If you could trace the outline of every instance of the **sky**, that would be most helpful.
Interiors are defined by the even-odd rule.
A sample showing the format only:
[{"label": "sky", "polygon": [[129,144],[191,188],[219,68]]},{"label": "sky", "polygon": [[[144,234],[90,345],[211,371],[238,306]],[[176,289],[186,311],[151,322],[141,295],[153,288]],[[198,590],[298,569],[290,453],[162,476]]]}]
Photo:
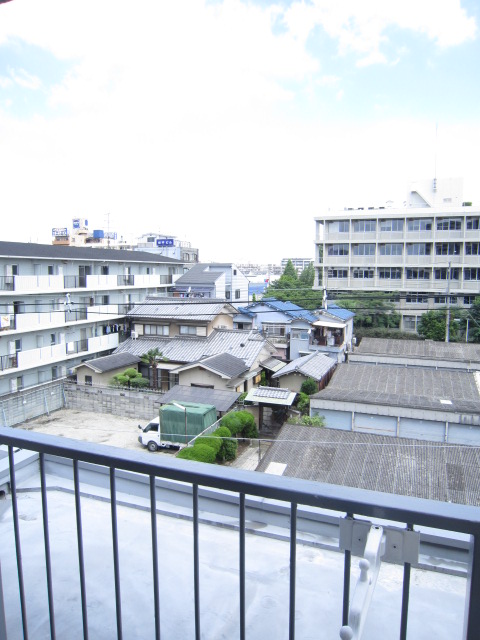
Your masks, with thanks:
[{"label": "sky", "polygon": [[282,258],[314,257],[315,218],[327,210],[349,206],[379,206],[390,200],[400,204],[405,200],[408,180],[463,177],[464,198],[480,205],[480,4],[474,0],[312,0],[308,1],[184,0],[76,0],[14,0],[0,5],[0,182],[1,240],[50,243],[52,227],[72,227],[72,218],[88,218],[90,229],[108,229],[129,240],[149,231],[184,239],[200,250],[201,261],[279,263]]}]

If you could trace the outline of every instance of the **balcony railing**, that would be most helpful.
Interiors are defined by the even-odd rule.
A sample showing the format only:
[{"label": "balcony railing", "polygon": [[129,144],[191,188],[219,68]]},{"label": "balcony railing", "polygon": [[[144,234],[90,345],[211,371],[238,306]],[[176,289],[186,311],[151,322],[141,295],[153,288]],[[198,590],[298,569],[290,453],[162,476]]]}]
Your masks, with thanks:
[{"label": "balcony railing", "polygon": [[[465,555],[467,580],[464,621],[458,620],[457,628],[464,624],[463,640],[477,640],[480,626],[480,508],[391,495],[267,474],[255,473],[153,456],[81,442],[76,443],[60,438],[5,427],[0,432],[0,443],[8,447],[8,485],[11,496],[13,531],[21,614],[16,622],[17,628],[27,639],[29,627],[38,630],[39,620],[28,616],[28,594],[39,582],[41,573],[26,564],[22,549],[23,520],[19,512],[16,470],[16,449],[39,453],[38,472],[42,507],[38,517],[42,519],[46,593],[44,625],[49,627],[48,636],[56,637],[56,628],[72,615],[75,605],[80,608],[84,639],[89,637],[89,616],[95,612],[88,598],[94,587],[88,571],[92,566],[85,562],[82,511],[86,507],[81,492],[83,474],[102,470],[109,477],[101,500],[109,502],[113,563],[114,607],[116,614],[116,637],[124,637],[122,598],[121,550],[118,532],[119,500],[116,481],[125,482],[126,472],[140,473],[147,492],[141,499],[141,508],[150,511],[149,541],[141,537],[129,544],[141,545],[143,554],[151,554],[152,594],[144,598],[142,610],[132,614],[139,624],[153,626],[158,640],[162,623],[171,618],[171,612],[161,606],[160,592],[167,577],[162,573],[163,563],[157,528],[158,501],[166,486],[164,481],[180,483],[184,493],[183,512],[190,502],[192,551],[182,562],[191,563],[191,587],[194,634],[188,636],[200,640],[208,630],[202,629],[202,607],[211,594],[201,592],[200,572],[205,546],[200,544],[201,510],[218,490],[230,506],[228,518],[222,510],[223,526],[237,532],[238,544],[232,544],[231,549],[237,549],[236,594],[230,583],[227,604],[220,596],[221,616],[228,628],[228,637],[254,637],[259,620],[248,617],[256,589],[247,592],[246,583],[258,579],[256,571],[246,576],[246,536],[257,524],[251,513],[275,512],[277,518],[290,524],[285,528],[290,554],[282,562],[288,577],[285,637],[294,640],[296,628],[302,620],[302,614],[295,615],[303,604],[297,596],[297,547],[303,534],[312,536],[325,509],[329,511],[329,531],[340,528],[340,542],[336,550],[343,549],[343,611],[336,622],[341,638],[360,638],[360,633],[351,635],[346,625],[355,626],[359,610],[352,616],[352,606],[371,586],[381,548],[390,561],[403,566],[403,596],[398,600],[400,631],[394,631],[389,616],[375,638],[407,638],[410,600],[418,597],[418,590],[409,590],[415,543],[431,544],[432,529],[452,532],[460,549],[459,534],[465,534],[470,541],[459,553]],[[70,468],[69,476],[73,478],[71,512],[62,515],[73,519],[76,534],[71,539],[70,554],[78,557],[78,572],[63,573],[61,582],[55,584],[52,557],[55,540],[49,529],[49,500],[46,469],[56,455]],[[79,598],[68,599],[70,611],[55,606],[54,590],[76,589],[80,583]],[[352,599],[350,593],[352,555],[364,555],[360,578]],[[174,596],[184,610],[188,599],[184,586],[178,588]],[[5,609],[0,599],[0,637],[6,638]],[[319,566],[317,609],[322,605],[322,572],[325,568]],[[108,575],[102,572],[102,592],[110,588]],[[312,620],[312,626],[317,625],[318,637],[328,637],[318,630],[318,620]],[[428,535],[418,532],[419,527],[429,527]],[[176,581],[169,582],[169,593],[176,589]],[[380,519],[381,524],[371,525],[368,519]],[[328,620],[337,613],[327,611]],[[9,591],[14,586],[10,575]]]}]

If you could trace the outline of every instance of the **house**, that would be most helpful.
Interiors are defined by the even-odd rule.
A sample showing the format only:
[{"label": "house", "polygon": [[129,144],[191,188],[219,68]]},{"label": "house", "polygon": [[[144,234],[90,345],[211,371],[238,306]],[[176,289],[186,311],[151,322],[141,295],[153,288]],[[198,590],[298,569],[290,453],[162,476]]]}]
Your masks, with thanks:
[{"label": "house", "polygon": [[81,384],[92,385],[108,385],[110,381],[115,375],[123,373],[128,368],[134,368],[138,370],[138,364],[141,360],[140,357],[125,353],[120,353],[93,359],[85,362],[75,368],[76,381]]},{"label": "house", "polygon": [[392,295],[401,317],[401,330],[415,332],[421,315],[427,310],[443,308],[448,303],[469,308],[480,291],[480,271],[478,260],[480,253],[480,208],[463,201],[463,184],[461,179],[436,179],[414,182],[409,185],[406,206],[395,208],[389,206],[349,208],[326,212],[315,220],[316,257],[315,262],[316,280],[314,288],[348,292],[384,292]]},{"label": "house", "polygon": [[379,364],[410,367],[418,367],[426,369],[445,369],[471,371],[480,371],[480,344],[470,343],[435,342],[430,340],[407,340],[372,338],[364,337],[356,348],[349,355],[349,364],[370,364],[375,365]]},{"label": "house", "polygon": [[327,388],[310,397],[310,416],[324,416],[327,428],[437,442],[480,445],[480,372],[425,369],[401,366],[360,364],[341,364],[337,368]]},{"label": "house", "polygon": [[299,392],[304,381],[309,378],[313,379],[317,383],[319,391],[324,388],[332,376],[336,366],[336,362],[331,357],[319,352],[313,352],[308,355],[297,358],[289,363],[284,365],[281,369],[272,374],[271,379],[276,381],[280,387],[288,388],[290,390]]},{"label": "house", "polygon": [[249,301],[248,290],[249,280],[234,263],[201,263],[193,266],[181,277],[175,282],[175,293],[180,297],[211,298],[222,299],[238,303],[244,303]]},{"label": "house", "polygon": [[170,258],[136,251],[12,242],[0,242],[0,395],[14,392],[72,374],[74,368],[85,361],[110,354],[128,334],[126,315],[132,305],[144,299],[148,293],[168,293],[175,281],[184,271],[184,263]]},{"label": "house", "polygon": [[353,333],[353,319],[355,314],[332,303],[328,307],[313,311],[306,310],[291,302],[285,302],[272,298],[264,298],[260,301],[254,302],[245,307],[238,307],[239,312],[234,318],[234,327],[239,328],[252,328],[260,331],[271,340],[278,350],[282,353],[285,360],[292,360],[315,351],[320,351],[332,357],[338,362],[342,362],[345,358],[345,352],[351,348]]}]

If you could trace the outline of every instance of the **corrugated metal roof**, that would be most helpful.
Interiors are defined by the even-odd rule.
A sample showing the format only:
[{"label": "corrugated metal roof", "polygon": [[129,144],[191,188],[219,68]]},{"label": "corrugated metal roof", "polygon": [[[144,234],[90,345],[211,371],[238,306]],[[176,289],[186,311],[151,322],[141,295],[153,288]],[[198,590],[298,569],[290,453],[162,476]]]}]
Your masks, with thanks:
[{"label": "corrugated metal roof", "polygon": [[457,360],[464,362],[473,361],[480,361],[480,344],[467,343],[437,342],[426,340],[406,340],[392,339],[370,338],[364,337],[359,346],[355,349],[355,353],[364,354],[384,355],[404,357]]},{"label": "corrugated metal roof", "polygon": [[291,373],[299,373],[307,377],[310,377],[318,381],[322,379],[328,372],[336,366],[336,361],[329,357],[320,353],[316,352],[311,354],[295,359],[273,375],[272,378],[278,378]]},{"label": "corrugated metal roof", "polygon": [[458,371],[398,367],[387,365],[341,364],[337,368],[327,388],[312,396],[312,399],[332,400],[348,402],[359,402],[366,404],[396,406],[464,413],[480,414],[480,397],[473,373]]},{"label": "corrugated metal roof", "polygon": [[[254,304],[266,305],[278,311],[283,313],[292,318],[300,318],[312,323],[317,319],[313,312],[304,309],[293,303],[288,301],[284,302],[276,299],[277,298],[263,298],[260,302]],[[246,309],[250,309],[254,305],[249,305]]]},{"label": "corrugated metal roof", "polygon": [[217,411],[224,413],[228,411],[234,404],[241,393],[231,391],[188,386],[176,385],[169,391],[163,394],[160,399],[163,404],[167,404],[173,401],[180,402],[194,402],[206,404],[211,404],[215,406]]},{"label": "corrugated metal roof", "polygon": [[321,309],[319,310],[321,314],[328,314],[334,317],[338,318],[342,320],[348,320],[354,317],[355,313],[347,309],[342,308],[337,305],[332,303],[327,305],[327,309]]},{"label": "corrugated metal roof", "polygon": [[141,337],[135,340],[130,339],[124,342],[116,349],[115,353],[127,352],[140,356],[153,348],[158,348],[168,360],[180,363],[192,363],[208,356],[224,353],[229,353],[243,360],[250,369],[264,348],[268,345],[272,354],[274,350],[266,339],[256,332],[237,330],[226,330],[216,329],[207,337],[179,337],[171,338]]},{"label": "corrugated metal roof", "polygon": [[145,300],[135,306],[128,314],[129,317],[136,318],[145,318],[185,320],[211,321],[217,316],[222,313],[232,315],[236,312],[236,308],[223,300],[213,299],[185,298],[153,296],[147,296]]},{"label": "corrugated metal roof", "polygon": [[0,256],[55,259],[82,260],[108,262],[145,262],[157,264],[167,263],[180,265],[184,263],[178,260],[148,252],[114,249],[105,249],[94,247],[79,247],[52,245],[32,243],[24,243],[0,241]]}]

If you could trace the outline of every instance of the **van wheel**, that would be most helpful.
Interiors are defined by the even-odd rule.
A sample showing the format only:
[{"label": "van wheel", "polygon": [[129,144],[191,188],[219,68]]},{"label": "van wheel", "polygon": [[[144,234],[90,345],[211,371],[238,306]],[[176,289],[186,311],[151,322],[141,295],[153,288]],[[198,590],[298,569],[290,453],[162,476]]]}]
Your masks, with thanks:
[{"label": "van wheel", "polygon": [[147,446],[148,450],[151,452],[156,452],[157,450],[157,445],[155,442],[151,441],[150,441]]}]

